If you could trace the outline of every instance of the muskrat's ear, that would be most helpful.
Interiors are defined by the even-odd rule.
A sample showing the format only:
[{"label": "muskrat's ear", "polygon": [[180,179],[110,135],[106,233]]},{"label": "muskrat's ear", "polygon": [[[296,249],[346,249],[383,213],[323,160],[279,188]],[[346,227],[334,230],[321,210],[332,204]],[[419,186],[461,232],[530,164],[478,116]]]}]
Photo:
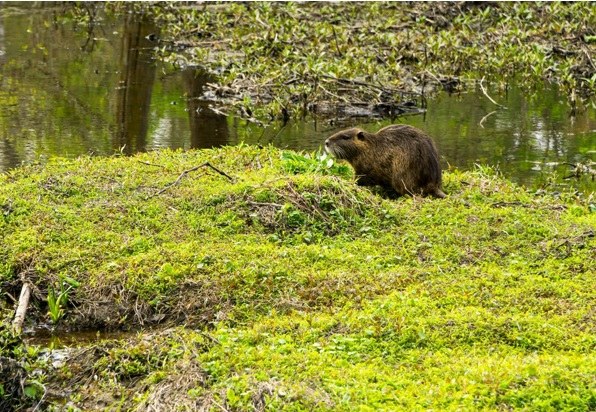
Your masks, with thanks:
[{"label": "muskrat's ear", "polygon": [[359,131],[357,134],[358,139],[363,140],[365,139],[365,136],[363,131]]}]

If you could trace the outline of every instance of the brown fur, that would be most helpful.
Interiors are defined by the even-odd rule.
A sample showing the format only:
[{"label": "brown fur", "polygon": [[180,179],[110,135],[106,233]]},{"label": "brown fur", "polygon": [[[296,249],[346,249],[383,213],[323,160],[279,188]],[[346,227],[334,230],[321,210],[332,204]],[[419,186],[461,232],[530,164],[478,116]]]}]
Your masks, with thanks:
[{"label": "brown fur", "polygon": [[358,184],[368,186],[379,185],[387,189],[392,189],[400,195],[411,194],[430,195],[440,198],[446,197],[441,189],[442,181],[438,154],[432,139],[420,130],[408,125],[392,125],[379,130],[375,135],[357,128],[347,129],[334,134],[325,141],[325,150],[337,158],[347,160],[355,170]]}]

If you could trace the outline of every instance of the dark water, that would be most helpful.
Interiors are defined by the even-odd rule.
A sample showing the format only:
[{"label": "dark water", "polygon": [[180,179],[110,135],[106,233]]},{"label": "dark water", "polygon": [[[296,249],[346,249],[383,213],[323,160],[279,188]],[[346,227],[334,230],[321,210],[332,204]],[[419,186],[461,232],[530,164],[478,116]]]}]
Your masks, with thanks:
[{"label": "dark water", "polygon": [[[158,45],[151,40],[160,30],[149,22],[140,22],[131,16],[117,21],[104,18],[89,26],[63,20],[63,6],[52,3],[33,8],[0,2],[0,171],[53,156],[75,157],[81,154],[108,155],[120,152],[131,153],[167,147],[188,149],[246,142],[309,150],[317,149],[326,137],[340,128],[357,125],[373,131],[392,122],[361,119],[339,122],[334,119],[322,119],[276,124],[263,128],[240,119],[216,114],[207,107],[209,103],[199,100],[208,77],[196,69],[176,70],[152,60],[153,48]],[[395,119],[396,123],[408,123],[425,130],[435,138],[445,165],[468,169],[476,163],[499,166],[505,175],[515,181],[532,186],[546,179],[547,173],[555,169],[562,175],[568,174],[569,166],[561,164],[596,160],[596,112],[593,108],[571,117],[565,98],[549,87],[534,97],[525,96],[518,88],[512,87],[506,92],[491,90],[492,97],[508,108],[500,110],[478,90],[458,96],[441,95],[430,101],[426,115]],[[585,192],[595,191],[596,183],[585,177],[579,181],[566,181]]]},{"label": "dark water", "polygon": [[60,348],[64,348],[92,344],[107,340],[124,340],[133,337],[141,332],[125,332],[119,331],[115,332],[97,331],[85,331],[67,332],[53,333],[45,329],[37,329],[34,331],[25,331],[23,338],[26,344],[45,347]]}]

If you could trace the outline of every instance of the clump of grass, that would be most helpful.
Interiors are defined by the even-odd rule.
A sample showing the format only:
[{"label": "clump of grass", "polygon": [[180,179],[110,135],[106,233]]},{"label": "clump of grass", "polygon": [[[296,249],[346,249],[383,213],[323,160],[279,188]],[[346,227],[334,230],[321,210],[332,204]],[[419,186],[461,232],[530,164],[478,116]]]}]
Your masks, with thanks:
[{"label": "clump of grass", "polygon": [[69,293],[76,287],[80,285],[77,281],[71,278],[61,278],[58,287],[49,286],[48,289],[47,301],[48,307],[48,314],[52,323],[57,324],[59,320],[63,317],[67,306]]}]

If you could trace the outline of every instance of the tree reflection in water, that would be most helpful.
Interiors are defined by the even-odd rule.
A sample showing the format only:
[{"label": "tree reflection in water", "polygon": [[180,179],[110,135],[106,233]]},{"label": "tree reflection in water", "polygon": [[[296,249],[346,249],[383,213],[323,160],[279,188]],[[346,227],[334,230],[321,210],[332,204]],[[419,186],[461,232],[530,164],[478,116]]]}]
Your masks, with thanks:
[{"label": "tree reflection in water", "polygon": [[156,26],[151,22],[138,20],[132,15],[128,15],[125,21],[122,37],[122,45],[120,57],[120,77],[117,89],[116,120],[117,129],[113,138],[114,146],[119,148],[123,153],[130,154],[146,150],[146,142],[149,116],[153,86],[155,80],[156,66],[152,60],[154,43],[148,39],[148,35],[156,33]]},{"label": "tree reflection in water", "polygon": [[215,113],[208,108],[208,102],[200,99],[203,93],[204,86],[209,80],[209,76],[203,71],[199,69],[188,68],[183,73],[184,82],[187,95],[187,107],[189,116],[190,134],[190,148],[207,148],[221,146],[225,145],[229,143],[229,134],[227,120],[225,116]]},{"label": "tree reflection in water", "polygon": [[[0,171],[54,156],[76,157],[82,154],[109,155],[122,151],[127,154],[160,148],[202,148],[245,142],[254,144],[271,142],[275,145],[298,150],[316,150],[325,138],[339,128],[358,126],[374,131],[388,124],[392,120],[350,119],[348,124],[340,124],[339,119],[319,119],[319,127],[314,128],[312,119],[292,121],[285,127],[275,123],[264,129],[237,118],[227,118],[210,111],[208,101],[200,100],[209,77],[199,69],[193,68],[178,71],[153,59],[154,48],[164,46],[157,39],[160,30],[154,24],[131,14],[115,20],[96,8],[86,11],[95,21],[82,24],[62,16],[64,6],[57,3],[46,3],[33,7],[28,5],[0,3]],[[460,168],[472,168],[475,163],[499,166],[505,175],[515,181],[529,185],[545,177],[554,166],[563,177],[570,173],[569,163],[596,161],[596,111],[590,107],[572,117],[564,99],[553,86],[546,86],[534,95],[514,86],[505,94],[496,89],[489,91],[492,97],[507,106],[507,110],[497,109],[480,91],[471,89],[460,96],[439,95],[428,101],[427,115],[393,119],[421,128],[434,138],[445,163]],[[586,192],[594,191],[594,182],[584,177],[578,182],[573,179],[566,181]]]}]

